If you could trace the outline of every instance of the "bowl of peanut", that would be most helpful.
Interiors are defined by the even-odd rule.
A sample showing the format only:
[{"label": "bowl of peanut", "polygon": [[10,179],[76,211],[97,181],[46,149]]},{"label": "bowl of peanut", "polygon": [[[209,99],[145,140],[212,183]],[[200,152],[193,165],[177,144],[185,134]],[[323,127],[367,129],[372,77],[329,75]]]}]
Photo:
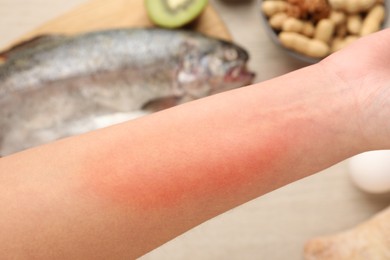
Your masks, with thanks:
[{"label": "bowl of peanut", "polygon": [[266,30],[274,42],[285,50],[294,57],[309,63],[315,63],[329,55],[347,46],[361,37],[378,31],[387,26],[387,15],[390,11],[389,4],[384,0],[260,0],[261,10],[261,17],[263,18]]}]

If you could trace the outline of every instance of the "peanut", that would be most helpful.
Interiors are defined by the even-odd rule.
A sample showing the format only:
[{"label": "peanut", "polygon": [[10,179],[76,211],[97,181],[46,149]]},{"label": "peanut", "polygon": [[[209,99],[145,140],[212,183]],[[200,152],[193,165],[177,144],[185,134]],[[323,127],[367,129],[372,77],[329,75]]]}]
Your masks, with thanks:
[{"label": "peanut", "polygon": [[290,49],[292,49],[302,54],[315,58],[321,58],[326,56],[329,52],[329,46],[323,42],[319,40],[309,38],[298,33],[292,32],[282,32],[279,34],[279,38],[282,45]]},{"label": "peanut", "polygon": [[377,0],[329,0],[329,2],[332,8],[336,10],[344,11],[348,13],[353,14],[362,12],[367,11],[371,8],[376,4]]},{"label": "peanut", "polygon": [[360,33],[362,26],[362,22],[363,24],[362,17],[358,14],[354,14],[356,15],[352,15],[348,16],[347,22],[347,26],[348,32],[355,35]]},{"label": "peanut", "polygon": [[264,1],[262,4],[262,10],[267,17],[270,17],[277,13],[281,12],[285,12],[287,9],[289,4],[287,2],[283,1]]},{"label": "peanut", "polygon": [[346,0],[330,0],[328,1],[332,8],[332,9],[337,10],[343,11],[343,8],[344,10],[346,4]]},{"label": "peanut", "polygon": [[330,41],[333,35],[335,30],[335,26],[332,20],[328,19],[324,19],[320,20],[316,28],[316,29],[314,37],[315,39],[320,40],[326,43]]},{"label": "peanut", "polygon": [[332,53],[337,51],[347,46],[358,39],[358,36],[348,36],[345,38],[337,37],[333,39],[331,46],[331,51]]},{"label": "peanut", "polygon": [[286,13],[282,12],[280,13],[274,14],[269,20],[269,25],[270,23],[271,27],[277,30],[281,30],[283,25],[286,20],[287,18],[288,20],[288,15]]},{"label": "peanut", "polygon": [[329,19],[333,21],[336,26],[338,26],[342,24],[346,21],[346,17],[345,13],[338,11],[332,11],[330,15]]},{"label": "peanut", "polygon": [[313,24],[310,22],[305,22],[303,28],[301,32],[302,34],[308,37],[312,37],[313,36],[315,32],[315,28]]},{"label": "peanut", "polygon": [[[366,11],[370,10],[377,2],[377,0],[361,0],[359,1],[358,1],[360,5],[359,6],[359,12]],[[351,0],[350,1],[351,3]]]},{"label": "peanut", "polygon": [[304,27],[304,22],[298,19],[292,17],[288,17],[284,22],[282,28],[283,31],[290,32],[298,32],[298,33],[302,31]]},{"label": "peanut", "polygon": [[279,39],[282,45],[299,53],[316,58],[323,58],[331,52],[337,51],[355,41],[360,37],[380,30],[381,25],[384,20],[385,14],[385,0],[328,0],[324,2],[327,7],[327,14],[326,18],[316,19],[316,12],[302,8],[302,3],[306,1],[311,3],[310,0],[265,0],[262,5],[263,11],[268,18],[271,27],[279,33]]},{"label": "peanut", "polygon": [[385,17],[385,9],[383,5],[377,5],[372,9],[370,10],[363,22],[363,24],[360,33],[361,36],[364,36],[380,30],[381,24],[383,21]]},{"label": "peanut", "polygon": [[339,25],[336,29],[336,33],[335,33],[337,37],[344,37],[346,36],[348,32],[346,24],[341,24],[343,25]]}]

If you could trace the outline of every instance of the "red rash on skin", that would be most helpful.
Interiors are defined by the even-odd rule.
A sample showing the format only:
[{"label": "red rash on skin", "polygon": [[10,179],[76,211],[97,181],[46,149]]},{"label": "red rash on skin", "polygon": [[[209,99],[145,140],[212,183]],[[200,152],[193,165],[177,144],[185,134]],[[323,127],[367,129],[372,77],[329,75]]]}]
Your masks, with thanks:
[{"label": "red rash on skin", "polygon": [[[251,100],[243,95],[243,103],[248,111],[257,111],[259,113],[243,114],[231,106],[228,98],[233,98],[237,103],[237,93],[229,93],[221,98],[217,96],[212,108],[214,113],[210,113],[210,107],[200,102],[188,103],[174,112],[163,112],[158,117],[154,115],[139,119],[133,126],[131,122],[127,127],[118,127],[116,131],[108,131],[112,136],[106,136],[106,140],[99,140],[104,147],[111,147],[93,158],[106,158],[103,163],[93,161],[85,164],[91,169],[86,184],[92,192],[105,199],[146,210],[155,210],[177,206],[193,201],[205,201],[215,198],[225,198],[227,194],[240,190],[247,198],[260,192],[252,187],[276,187],[289,177],[276,174],[284,164],[279,163],[299,142],[308,142],[304,132],[310,123],[304,119],[305,109],[299,106],[290,106],[279,108],[277,101],[276,109],[272,110],[273,104],[265,100],[258,100],[255,95]],[[263,120],[274,123],[264,125]],[[235,122],[231,123],[231,118],[236,118]],[[159,131],[155,131],[156,126]]]},{"label": "red rash on skin", "polygon": [[[224,141],[220,144],[212,136],[204,137],[204,144],[209,149],[199,148],[199,144],[183,143],[183,147],[175,147],[169,146],[169,142],[164,147],[156,146],[154,152],[149,152],[148,165],[144,165],[145,160],[139,160],[133,150],[137,145],[122,147],[123,151],[114,151],[119,154],[129,154],[128,160],[124,162],[115,162],[116,158],[110,155],[106,156],[107,160],[112,160],[113,167],[110,171],[106,169],[99,169],[95,164],[93,175],[88,177],[88,186],[98,197],[144,210],[157,210],[163,208],[173,207],[189,200],[202,198],[207,199],[222,195],[230,191],[249,185],[257,179],[272,171],[275,163],[285,149],[286,141],[286,136],[278,136],[274,133],[265,145],[260,145],[252,140],[246,140],[242,137],[236,139],[232,136],[230,142]],[[186,161],[179,161],[175,159],[178,153],[182,159],[186,157]],[[247,143],[233,143],[238,139]],[[158,162],[159,168],[155,168],[153,162]],[[203,155],[204,151],[208,151],[208,156]],[[183,157],[183,152],[189,156]]]}]

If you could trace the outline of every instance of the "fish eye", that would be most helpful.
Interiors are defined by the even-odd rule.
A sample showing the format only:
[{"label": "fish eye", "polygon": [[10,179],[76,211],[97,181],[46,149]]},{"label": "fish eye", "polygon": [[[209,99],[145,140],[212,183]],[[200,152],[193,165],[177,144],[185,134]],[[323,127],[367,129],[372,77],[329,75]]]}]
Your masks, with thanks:
[{"label": "fish eye", "polygon": [[224,56],[226,60],[231,61],[236,60],[238,57],[238,52],[234,49],[226,49],[224,52]]}]

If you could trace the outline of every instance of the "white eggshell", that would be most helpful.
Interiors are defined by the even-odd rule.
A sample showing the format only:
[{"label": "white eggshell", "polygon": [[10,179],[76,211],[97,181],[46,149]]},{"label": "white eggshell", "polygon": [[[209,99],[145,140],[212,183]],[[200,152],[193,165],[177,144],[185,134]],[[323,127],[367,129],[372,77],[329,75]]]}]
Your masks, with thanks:
[{"label": "white eggshell", "polygon": [[360,154],[349,159],[348,163],[350,176],[356,185],[363,190],[370,193],[383,193],[390,192],[390,150],[382,150],[378,151],[373,151]]}]

